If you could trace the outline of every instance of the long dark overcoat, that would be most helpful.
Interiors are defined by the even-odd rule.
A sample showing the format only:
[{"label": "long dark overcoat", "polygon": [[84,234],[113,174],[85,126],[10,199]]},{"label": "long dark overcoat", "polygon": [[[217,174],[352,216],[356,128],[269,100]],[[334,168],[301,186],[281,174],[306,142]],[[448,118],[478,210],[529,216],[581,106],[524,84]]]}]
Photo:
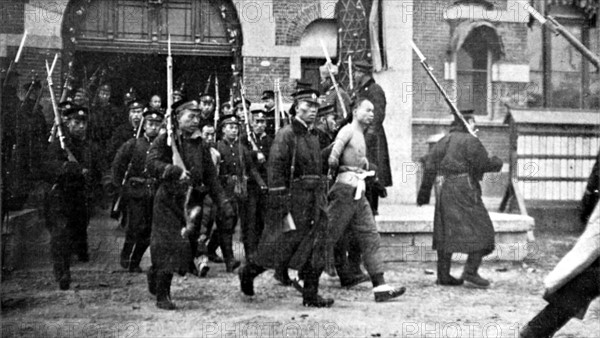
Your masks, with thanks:
[{"label": "long dark overcoat", "polygon": [[[167,135],[163,134],[157,137],[150,147],[146,160],[146,167],[149,175],[159,180],[159,187],[154,202],[151,241],[151,257],[153,268],[160,272],[185,274],[188,270],[191,255],[191,251],[188,239],[182,239],[181,230],[186,225],[184,213],[184,205],[188,185],[179,181],[180,170],[176,170],[172,161],[172,148],[167,145]],[[183,139],[179,142],[179,150],[187,169],[191,174],[191,179],[189,183],[193,186],[196,192],[204,185],[217,205],[222,205],[224,198],[224,191],[218,182],[216,169],[211,158],[210,151],[199,138]]]},{"label": "long dark overcoat", "polygon": [[384,187],[392,186],[392,177],[387,139],[383,124],[386,114],[386,98],[383,89],[376,83],[374,79],[370,78],[361,86],[356,89],[356,95],[357,99],[367,98],[374,106],[374,119],[372,124],[365,133],[365,140],[367,148],[367,157],[369,162],[377,165],[377,173],[379,180]]},{"label": "long dark overcoat", "polygon": [[496,157],[489,158],[486,150],[479,139],[459,128],[453,128],[450,133],[441,139],[432,149],[426,158],[424,179],[419,194],[428,194],[437,175],[437,188],[434,227],[433,249],[454,252],[468,253],[477,251],[492,252],[494,248],[494,230],[492,222],[481,198],[481,190],[479,182],[485,172],[495,172],[500,170],[502,166],[501,160]]},{"label": "long dark overcoat", "polygon": [[[318,136],[314,130],[309,130],[297,120],[293,120],[291,124],[284,127],[277,133],[269,154],[268,166],[269,206],[266,211],[265,226],[259,245],[256,263],[266,268],[276,268],[282,263],[287,263],[290,268],[299,270],[311,258],[313,267],[317,268],[325,266],[325,246],[327,230],[325,183],[322,173],[321,156]],[[289,210],[295,224],[296,230],[286,231],[283,221]],[[290,192],[290,174],[294,149],[296,148],[295,168]]]}]

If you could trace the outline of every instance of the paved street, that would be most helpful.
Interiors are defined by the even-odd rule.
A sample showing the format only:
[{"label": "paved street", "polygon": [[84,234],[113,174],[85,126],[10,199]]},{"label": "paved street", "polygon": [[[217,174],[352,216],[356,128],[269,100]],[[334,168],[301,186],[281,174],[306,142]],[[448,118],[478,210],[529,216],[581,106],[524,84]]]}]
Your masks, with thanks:
[{"label": "paved street", "polygon": [[[331,309],[310,309],[301,307],[301,298],[295,290],[277,285],[270,271],[258,278],[256,287],[257,295],[252,299],[241,295],[237,275],[226,274],[222,265],[213,264],[207,279],[200,279],[193,276],[175,278],[172,291],[174,301],[180,309],[172,312],[156,309],[154,300],[147,291],[145,275],[122,272],[117,259],[124,234],[103,214],[95,216],[90,227],[91,263],[74,263],[72,290],[60,292],[54,282],[42,234],[39,254],[33,254],[30,246],[27,266],[16,271],[2,283],[2,337],[158,337],[348,337],[516,337],[516,330],[546,303],[541,298],[541,280],[575,239],[575,235],[537,234],[539,259],[525,263],[484,262],[481,274],[494,280],[493,288],[486,290],[440,287],[435,285],[435,263],[388,263],[386,277],[391,284],[407,286],[407,293],[393,303],[374,304],[369,284],[363,284],[351,290],[340,289],[337,280],[323,277],[321,293],[335,298],[336,302]],[[559,337],[594,337],[600,330],[600,307],[596,301],[584,321],[572,321],[560,331]],[[457,262],[453,268],[453,275],[459,275],[463,265]],[[150,258],[146,255],[141,267],[148,269]]]}]

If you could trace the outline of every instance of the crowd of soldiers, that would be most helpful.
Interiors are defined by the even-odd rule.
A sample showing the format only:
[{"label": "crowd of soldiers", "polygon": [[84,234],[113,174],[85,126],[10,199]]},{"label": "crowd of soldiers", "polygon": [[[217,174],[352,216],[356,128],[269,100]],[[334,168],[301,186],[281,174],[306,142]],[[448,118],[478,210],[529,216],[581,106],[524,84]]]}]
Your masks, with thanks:
[{"label": "crowd of soldiers", "polygon": [[[190,273],[204,278],[210,271],[208,261],[223,263],[228,274],[237,270],[242,293],[254,296],[254,279],[269,268],[275,270],[274,277],[281,284],[294,287],[301,292],[304,307],[330,307],[334,301],[318,294],[321,273],[339,276],[340,286],[346,288],[370,281],[376,303],[402,296],[406,288],[389,286],[385,281],[379,234],[375,222],[379,198],[386,197],[386,188],[393,184],[384,125],[386,106],[385,93],[372,77],[370,63],[356,62],[353,69],[355,89],[348,93],[336,84],[337,68],[329,63],[321,67],[322,93],[299,81],[288,113],[276,108],[274,91],[263,91],[260,106],[239,95],[217,108],[215,97],[207,92],[189,96],[174,90],[171,107],[164,108],[159,95],[153,95],[146,106],[131,90],[124,97],[125,108],[115,107],[111,102],[111,86],[101,84],[90,102],[86,88],[77,89],[72,99],[59,103],[60,123],[49,129],[38,104],[43,85],[35,80],[23,87],[27,94],[22,102],[16,100],[16,91],[9,78],[3,96],[3,210],[17,209],[25,201],[19,194],[40,195],[51,240],[51,253],[55,278],[61,290],[70,289],[70,259],[74,253],[82,263],[90,260],[86,231],[95,206],[101,205],[108,195],[112,199],[111,216],[119,220],[126,233],[119,264],[130,273],[141,273],[140,261],[149,247],[152,265],[147,272],[148,287],[161,309],[175,309],[170,292],[173,275]],[[424,175],[416,204],[428,204],[434,184],[436,196],[433,248],[438,252],[437,285],[452,286],[467,284],[485,289],[491,283],[477,272],[484,257],[494,250],[494,228],[482,201],[479,183],[485,173],[501,170],[501,159],[489,155],[475,134],[473,111],[462,111],[448,132],[423,159]],[[451,257],[456,252],[469,254],[463,274],[458,279],[450,275]],[[239,223],[245,258],[243,264],[234,255],[233,236]],[[597,199],[587,207],[587,217],[598,214]],[[597,288],[587,293],[580,307],[588,303],[589,294],[597,295]],[[597,179],[587,187],[598,196]],[[290,279],[288,269],[298,270],[298,279]],[[31,183],[37,181],[47,182],[40,190]],[[544,318],[556,315],[554,308],[544,313]],[[52,134],[49,147],[47,135]]]},{"label": "crowd of soldiers", "polygon": [[[400,296],[406,290],[387,285],[384,278],[377,230],[374,221],[379,197],[386,197],[385,187],[391,185],[391,174],[383,123],[385,115],[385,94],[371,77],[371,64],[358,62],[354,71],[357,89],[349,94],[342,88],[334,89],[338,67],[330,64],[321,67],[322,93],[299,80],[289,112],[276,110],[275,93],[269,90],[262,92],[261,104],[253,104],[240,93],[218,107],[211,92],[191,95],[175,90],[172,97],[173,104],[166,110],[159,95],[153,95],[146,105],[131,89],[123,98],[124,107],[114,106],[110,84],[100,84],[91,96],[89,88],[76,88],[72,97],[57,104],[61,123],[48,127],[38,102],[44,85],[35,79],[23,86],[26,96],[22,103],[18,102],[15,87],[9,84],[3,96],[4,147],[3,158],[5,182],[18,182],[18,186],[5,185],[3,202],[19,204],[18,193],[29,194],[38,190],[51,240],[51,253],[55,278],[62,291],[70,288],[70,259],[73,254],[82,262],[90,261],[87,230],[91,214],[110,205],[111,216],[119,221],[126,233],[118,264],[131,273],[143,272],[139,263],[149,247],[152,265],[147,272],[149,291],[157,297],[157,307],[167,309],[176,308],[170,297],[170,284],[174,273],[206,276],[210,268],[208,261],[224,264],[227,272],[238,271],[243,294],[254,295],[253,279],[268,268],[275,270],[274,278],[283,285],[294,286],[302,293],[304,306],[330,307],[334,300],[318,296],[318,280],[323,271],[339,276],[342,288],[372,281],[375,301],[383,301]],[[243,267],[234,254],[233,237],[238,223],[240,227],[245,258]],[[298,279],[290,279],[288,269],[299,270]],[[337,143],[338,130],[344,126],[346,136]],[[26,185],[45,181],[42,188]],[[360,268],[363,261],[368,275]],[[7,205],[5,211],[19,207]],[[8,126],[17,121],[23,126]]]}]

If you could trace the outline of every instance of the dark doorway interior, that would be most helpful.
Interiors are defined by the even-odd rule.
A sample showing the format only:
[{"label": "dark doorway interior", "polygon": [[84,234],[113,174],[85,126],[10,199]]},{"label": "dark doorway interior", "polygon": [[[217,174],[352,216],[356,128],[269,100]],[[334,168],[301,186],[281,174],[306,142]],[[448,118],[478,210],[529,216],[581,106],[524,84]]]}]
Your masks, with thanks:
[{"label": "dark doorway interior", "polygon": [[[166,106],[166,56],[157,54],[105,53],[79,51],[75,53],[74,62],[75,88],[83,86],[86,73],[88,85],[94,90],[99,84],[109,83],[112,87],[112,99],[116,105],[121,105],[123,96],[130,88],[134,88],[140,100],[147,102],[153,94],[160,94],[164,106]],[[214,95],[215,91],[215,73],[218,77],[219,83],[219,93],[221,102],[228,100],[230,83],[232,76],[231,65],[233,61],[233,57],[183,56],[173,56],[173,78],[175,90],[184,84],[184,91],[188,98],[197,99],[200,93],[205,91],[207,81],[210,75],[212,76],[208,92]],[[98,70],[96,80],[92,83],[89,78]]]}]

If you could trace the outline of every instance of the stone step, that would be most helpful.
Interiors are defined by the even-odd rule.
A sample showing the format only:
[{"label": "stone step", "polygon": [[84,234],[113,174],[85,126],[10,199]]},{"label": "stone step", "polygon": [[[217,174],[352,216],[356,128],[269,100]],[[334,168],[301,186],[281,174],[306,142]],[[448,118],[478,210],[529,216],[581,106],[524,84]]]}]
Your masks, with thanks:
[{"label": "stone step", "polygon": [[[381,236],[383,254],[386,261],[436,261],[436,252],[431,248],[433,229],[434,207],[430,205],[419,207],[415,205],[396,205],[382,204],[379,209],[380,214],[376,217],[378,229]],[[496,234],[496,248],[493,253],[486,257],[485,260],[520,261],[527,259],[533,259],[537,253],[537,247],[533,241],[533,231],[535,223],[532,217],[514,214],[490,212],[490,217],[493,223]],[[466,254],[455,254],[453,260],[466,260]]]}]

